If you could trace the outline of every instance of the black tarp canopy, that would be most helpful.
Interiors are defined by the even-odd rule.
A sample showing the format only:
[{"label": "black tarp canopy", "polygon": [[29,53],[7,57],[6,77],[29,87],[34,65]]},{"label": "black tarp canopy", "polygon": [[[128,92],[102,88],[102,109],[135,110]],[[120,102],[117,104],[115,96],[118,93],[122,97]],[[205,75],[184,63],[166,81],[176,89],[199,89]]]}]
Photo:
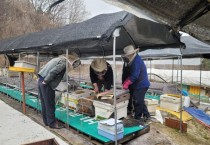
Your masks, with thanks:
[{"label": "black tarp canopy", "polygon": [[169,26],[161,24],[141,18],[139,18],[127,12],[124,11],[115,13],[99,15],[93,18],[80,23],[70,24],[60,28],[45,30],[40,32],[32,33],[25,35],[0,41],[0,53],[13,53],[26,52],[30,53],[35,52],[58,53],[56,54],[63,53],[64,49],[74,50],[78,52],[82,57],[95,56],[103,56],[112,55],[113,49],[113,43],[112,34],[115,29],[120,28],[120,35],[117,39],[116,50],[116,54],[121,54],[124,47],[129,44],[133,44],[137,47],[139,47],[143,50],[150,48],[158,48],[179,47],[184,44],[182,44],[179,39],[179,33],[174,32]]},{"label": "black tarp canopy", "polygon": [[141,14],[146,15],[155,20],[164,24],[170,25],[172,28],[178,31],[183,31],[197,38],[210,44],[210,1],[208,0],[123,0],[114,0],[116,1],[110,0],[104,0],[104,1],[121,8],[129,12],[134,14],[139,15]]}]

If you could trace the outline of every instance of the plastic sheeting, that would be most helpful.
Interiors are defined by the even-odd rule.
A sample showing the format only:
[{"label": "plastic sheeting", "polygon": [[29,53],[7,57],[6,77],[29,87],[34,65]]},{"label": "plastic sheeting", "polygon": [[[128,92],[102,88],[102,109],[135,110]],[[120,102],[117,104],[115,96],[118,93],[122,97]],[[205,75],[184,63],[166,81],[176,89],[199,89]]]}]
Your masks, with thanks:
[{"label": "plastic sheeting", "polygon": [[[185,84],[195,86],[199,86],[200,82],[200,71],[198,70],[183,70],[182,72],[182,83]],[[168,82],[171,82],[172,80],[172,70],[158,69],[151,69],[151,70],[147,68],[147,72],[150,73],[150,72],[155,74],[161,77]],[[210,75],[210,71],[202,71],[201,86],[203,86],[210,87],[210,80],[209,82]],[[177,82],[177,71],[173,71],[173,81]],[[152,75],[151,78],[157,81],[161,81],[160,79]],[[180,81],[181,79],[180,75],[181,71],[179,71],[178,77],[178,81]]]},{"label": "plastic sheeting", "polygon": [[187,108],[185,108],[186,111],[194,117],[207,125],[210,125],[210,116],[208,115],[202,110],[191,107]]},{"label": "plastic sheeting", "polygon": [[[181,42],[185,43],[186,48],[184,49],[182,49],[182,56],[185,57],[196,57],[200,56],[204,54],[210,54],[210,45],[207,44],[198,40],[191,36],[182,36],[181,38]],[[139,55],[143,58],[148,58],[157,59],[161,57],[177,57],[181,55],[181,51],[178,49],[170,48],[167,48],[163,49],[148,49],[144,51],[139,52]]]}]

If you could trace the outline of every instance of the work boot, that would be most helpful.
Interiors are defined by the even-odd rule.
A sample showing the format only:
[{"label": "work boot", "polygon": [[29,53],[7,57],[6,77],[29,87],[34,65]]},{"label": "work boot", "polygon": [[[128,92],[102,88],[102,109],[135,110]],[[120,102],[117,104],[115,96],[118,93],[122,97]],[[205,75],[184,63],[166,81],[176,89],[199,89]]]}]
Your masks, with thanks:
[{"label": "work boot", "polygon": [[144,117],[144,121],[147,125],[148,124],[152,123],[151,118],[152,117]]},{"label": "work boot", "polygon": [[49,126],[51,129],[59,129],[66,128],[64,126],[57,123],[53,124],[55,125]]}]

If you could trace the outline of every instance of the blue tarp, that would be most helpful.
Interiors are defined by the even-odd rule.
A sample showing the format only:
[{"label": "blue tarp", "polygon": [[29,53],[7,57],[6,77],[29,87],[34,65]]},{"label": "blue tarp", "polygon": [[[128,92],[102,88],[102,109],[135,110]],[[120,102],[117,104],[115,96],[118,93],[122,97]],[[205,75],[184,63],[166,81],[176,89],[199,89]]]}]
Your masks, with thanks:
[{"label": "blue tarp", "polygon": [[185,108],[185,112],[186,111],[194,117],[199,120],[208,125],[210,125],[210,115],[208,115],[202,110],[191,107],[187,107],[189,108]]}]

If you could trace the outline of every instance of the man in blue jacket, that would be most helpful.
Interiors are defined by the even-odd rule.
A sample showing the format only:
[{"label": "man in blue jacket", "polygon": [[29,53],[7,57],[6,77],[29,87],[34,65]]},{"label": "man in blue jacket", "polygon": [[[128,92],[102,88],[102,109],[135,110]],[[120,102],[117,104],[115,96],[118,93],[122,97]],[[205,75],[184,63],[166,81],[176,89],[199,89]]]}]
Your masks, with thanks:
[{"label": "man in blue jacket", "polygon": [[147,70],[145,64],[141,58],[137,53],[138,53],[138,49],[134,49],[134,47],[133,45],[129,45],[124,48],[124,53],[125,53],[122,57],[124,61],[123,72],[122,77],[123,89],[129,89],[130,91],[130,98],[128,106],[128,112],[131,112],[134,108],[134,113],[135,113],[134,117],[135,119],[147,121],[150,117],[150,115],[144,101],[145,95],[150,85],[150,83],[148,79]]},{"label": "man in blue jacket", "polygon": [[64,76],[64,75],[66,71],[66,61],[68,61],[71,65],[74,68],[78,67],[81,63],[76,53],[70,51],[68,59],[63,56],[55,58],[54,58],[47,63],[41,70],[38,74],[39,78],[38,81],[38,85],[39,97],[41,101],[43,121],[45,125],[51,127],[49,128],[59,129],[64,127],[56,123],[55,114],[55,90],[56,88],[59,84]]}]

